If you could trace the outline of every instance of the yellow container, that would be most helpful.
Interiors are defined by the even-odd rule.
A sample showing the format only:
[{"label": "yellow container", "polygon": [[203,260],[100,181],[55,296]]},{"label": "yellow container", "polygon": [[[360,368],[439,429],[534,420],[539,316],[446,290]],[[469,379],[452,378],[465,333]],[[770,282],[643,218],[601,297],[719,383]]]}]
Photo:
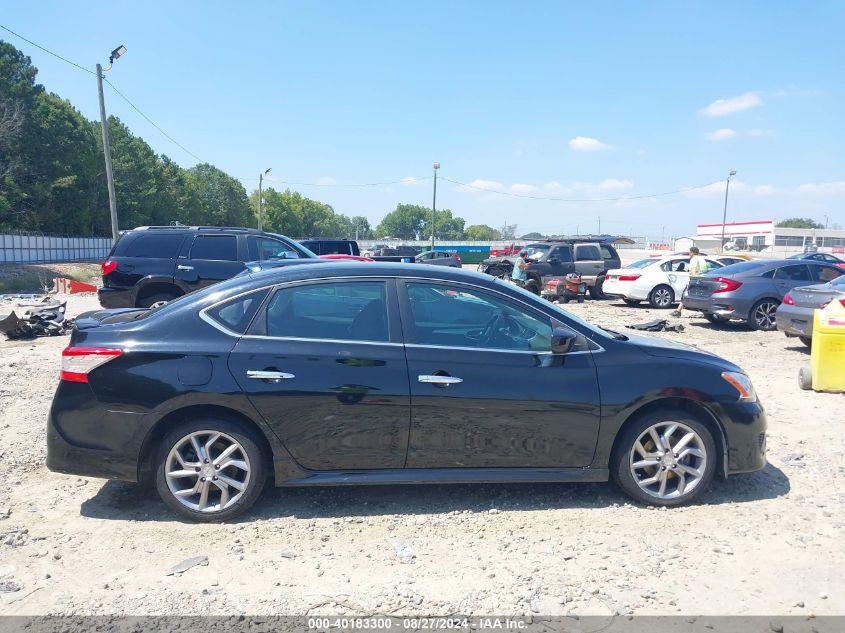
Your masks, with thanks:
[{"label": "yellow container", "polygon": [[845,392],[845,305],[840,299],[834,299],[823,309],[814,310],[814,319],[811,355],[812,388],[816,391],[824,391]]}]

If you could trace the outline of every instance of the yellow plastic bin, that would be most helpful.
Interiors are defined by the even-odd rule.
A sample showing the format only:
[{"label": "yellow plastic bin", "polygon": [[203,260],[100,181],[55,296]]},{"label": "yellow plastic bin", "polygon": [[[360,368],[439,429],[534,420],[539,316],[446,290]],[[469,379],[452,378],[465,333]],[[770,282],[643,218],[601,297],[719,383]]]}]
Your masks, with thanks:
[{"label": "yellow plastic bin", "polygon": [[814,391],[845,392],[845,300],[834,299],[823,309],[814,310],[814,319],[811,355],[811,386]]}]

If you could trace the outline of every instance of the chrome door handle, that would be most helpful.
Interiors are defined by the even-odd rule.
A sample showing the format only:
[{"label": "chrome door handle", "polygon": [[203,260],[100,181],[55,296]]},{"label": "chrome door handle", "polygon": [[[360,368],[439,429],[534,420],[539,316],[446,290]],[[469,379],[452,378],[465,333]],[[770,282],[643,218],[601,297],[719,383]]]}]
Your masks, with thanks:
[{"label": "chrome door handle", "polygon": [[257,370],[247,370],[247,377],[251,379],[266,380],[277,383],[283,380],[287,380],[295,378],[294,374],[279,371]]},{"label": "chrome door handle", "polygon": [[194,270],[193,266],[182,265],[180,264],[181,265],[177,265],[177,270],[184,271],[189,271]]},{"label": "chrome door handle", "polygon": [[464,381],[460,378],[451,376],[433,375],[419,375],[417,380],[421,383],[448,386],[448,385],[459,384]]}]

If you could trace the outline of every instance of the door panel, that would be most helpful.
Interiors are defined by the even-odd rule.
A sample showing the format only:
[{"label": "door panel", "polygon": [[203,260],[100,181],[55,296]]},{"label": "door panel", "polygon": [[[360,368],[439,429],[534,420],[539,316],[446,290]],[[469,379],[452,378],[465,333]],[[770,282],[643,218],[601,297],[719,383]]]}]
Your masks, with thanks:
[{"label": "door panel", "polygon": [[[412,407],[411,426],[407,468],[456,467],[585,467],[592,461],[600,420],[600,400],[594,363],[588,351],[556,356],[548,353],[551,330],[550,318],[496,294],[451,284],[418,282],[400,284]],[[430,377],[453,378],[456,382],[446,385],[431,381]],[[505,315],[500,323],[495,322],[499,314]],[[490,327],[498,333],[486,335]]]},{"label": "door panel", "polygon": [[406,361],[402,345],[391,334],[393,321],[397,321],[394,292],[387,293],[385,282],[334,281],[322,283],[306,283],[279,288],[268,301],[264,313],[256,318],[251,332],[260,331],[264,334],[244,336],[230,355],[229,367],[236,380],[297,462],[304,468],[315,470],[402,468],[405,462],[409,430],[410,400]]},{"label": "door panel", "polygon": [[790,289],[800,286],[812,283],[809,267],[805,264],[798,264],[780,267],[776,270],[773,278],[774,284],[781,299]]}]

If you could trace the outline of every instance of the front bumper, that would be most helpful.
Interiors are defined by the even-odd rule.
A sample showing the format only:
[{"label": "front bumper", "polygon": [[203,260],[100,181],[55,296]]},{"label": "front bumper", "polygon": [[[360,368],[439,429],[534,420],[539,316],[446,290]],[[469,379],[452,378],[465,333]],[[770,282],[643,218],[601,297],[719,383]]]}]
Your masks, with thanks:
[{"label": "front bumper", "polygon": [[727,471],[728,475],[757,471],[765,467],[767,463],[766,454],[766,439],[767,421],[764,409],[759,402],[738,402],[722,406],[723,423],[728,447]]},{"label": "front bumper", "polygon": [[104,286],[99,288],[97,292],[99,301],[101,306],[106,309],[121,308],[130,308],[135,307],[134,297],[129,289],[106,287]]},{"label": "front bumper", "polygon": [[801,308],[784,304],[780,304],[776,313],[777,329],[788,335],[806,337],[812,337],[814,312],[812,308]]}]

